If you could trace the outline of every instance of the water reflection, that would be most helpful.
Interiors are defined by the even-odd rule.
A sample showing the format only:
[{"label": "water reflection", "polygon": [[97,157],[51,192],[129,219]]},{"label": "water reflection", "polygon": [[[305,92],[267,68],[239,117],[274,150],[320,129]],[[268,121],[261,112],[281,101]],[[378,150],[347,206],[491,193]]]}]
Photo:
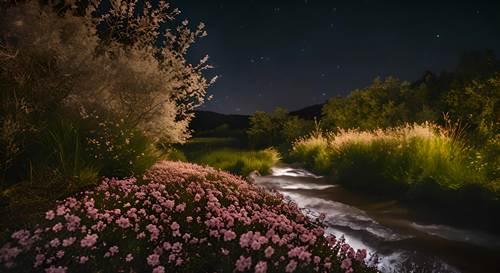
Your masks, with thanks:
[{"label": "water reflection", "polygon": [[500,272],[495,260],[496,254],[500,257],[500,240],[498,236],[479,231],[467,230],[436,223],[423,223],[413,218],[411,211],[402,207],[395,201],[374,201],[345,189],[339,185],[333,184],[326,178],[318,176],[303,169],[286,166],[279,166],[272,169],[272,175],[255,178],[255,183],[264,187],[276,189],[286,197],[294,201],[311,217],[317,217],[321,212],[326,215],[325,222],[327,226],[326,233],[332,233],[338,236],[344,235],[347,242],[355,248],[366,248],[369,252],[376,253],[380,259],[380,271],[387,272],[477,272],[478,264],[482,265],[480,272]]}]

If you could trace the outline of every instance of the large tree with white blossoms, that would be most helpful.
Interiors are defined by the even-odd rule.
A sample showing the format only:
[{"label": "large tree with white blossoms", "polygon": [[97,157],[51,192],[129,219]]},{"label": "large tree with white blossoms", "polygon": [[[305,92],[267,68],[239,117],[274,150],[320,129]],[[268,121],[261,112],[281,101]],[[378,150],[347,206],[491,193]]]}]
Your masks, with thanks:
[{"label": "large tree with white blossoms", "polygon": [[110,0],[78,1],[64,0],[42,5],[37,1],[30,1],[3,10],[0,19],[0,74],[2,86],[2,110],[1,121],[4,128],[10,123],[17,127],[29,126],[29,120],[53,110],[61,105],[81,111],[107,111],[124,119],[141,129],[147,135],[157,140],[162,139],[172,142],[182,142],[189,136],[188,123],[192,117],[191,110],[203,102],[206,89],[214,80],[207,80],[202,72],[209,67],[206,56],[195,65],[186,61],[187,51],[196,39],[206,35],[203,23],[191,31],[187,19],[176,25],[179,10],[172,8],[166,1],[134,1]]}]

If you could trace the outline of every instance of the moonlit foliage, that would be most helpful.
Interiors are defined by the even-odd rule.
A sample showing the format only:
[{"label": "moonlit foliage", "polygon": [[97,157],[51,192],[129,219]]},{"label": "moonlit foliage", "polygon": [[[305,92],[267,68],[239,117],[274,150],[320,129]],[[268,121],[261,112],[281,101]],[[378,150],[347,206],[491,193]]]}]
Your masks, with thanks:
[{"label": "moonlit foliage", "polygon": [[[189,111],[203,102],[206,88],[213,82],[204,78],[202,71],[210,67],[207,63],[208,57],[203,58],[199,63],[194,65],[187,63],[185,56],[191,44],[198,38],[206,35],[203,23],[191,31],[186,20],[177,27],[174,22],[179,12],[163,0],[153,6],[148,0],[144,6],[139,6],[136,1],[112,0],[110,5],[104,5],[99,1],[91,1],[86,5],[76,1],[68,1],[55,7],[39,5],[35,0],[10,8],[3,12],[0,21],[0,58],[2,78],[17,100],[6,106],[14,108],[21,104],[26,113],[40,114],[62,104],[71,110],[88,112],[96,110],[113,113],[126,120],[154,139],[170,142],[183,142],[189,135],[187,125],[192,116]],[[19,116],[7,115],[3,123],[19,122]]]},{"label": "moonlit foliage", "polygon": [[187,163],[173,162],[160,162],[147,172],[142,183],[134,178],[122,180],[106,179],[95,190],[83,193],[77,198],[70,197],[60,203],[52,210],[46,211],[44,221],[32,228],[15,231],[0,249],[0,270],[7,272],[204,272],[374,272],[377,270],[366,267],[365,262],[369,259],[365,250],[356,251],[341,239],[336,239],[333,235],[325,236],[321,217],[317,220],[308,219],[294,203],[287,202],[277,193],[270,193],[227,173]]}]

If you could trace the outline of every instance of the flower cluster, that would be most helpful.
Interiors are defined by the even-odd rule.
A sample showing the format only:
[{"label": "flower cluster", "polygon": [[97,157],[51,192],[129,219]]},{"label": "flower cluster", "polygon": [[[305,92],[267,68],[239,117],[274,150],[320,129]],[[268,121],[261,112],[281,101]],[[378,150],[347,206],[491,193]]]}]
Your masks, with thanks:
[{"label": "flower cluster", "polygon": [[337,240],[334,236],[325,236],[322,224],[305,217],[294,203],[284,201],[278,193],[271,193],[227,173],[187,163],[175,162],[160,162],[151,168],[141,180],[133,178],[121,180],[106,179],[96,189],[62,201],[52,210],[46,212],[44,222],[28,230],[20,230],[13,233],[0,249],[0,267],[2,271],[23,272],[148,272],[370,272],[376,270],[365,265],[366,251],[362,250],[355,251],[341,239]]}]

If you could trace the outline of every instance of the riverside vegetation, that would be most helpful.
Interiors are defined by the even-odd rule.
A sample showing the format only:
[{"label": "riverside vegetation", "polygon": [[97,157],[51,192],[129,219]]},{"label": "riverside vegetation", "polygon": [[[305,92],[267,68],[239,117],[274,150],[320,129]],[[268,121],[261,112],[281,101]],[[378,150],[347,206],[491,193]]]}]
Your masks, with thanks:
[{"label": "riverside vegetation", "polygon": [[[443,208],[456,219],[462,218],[468,225],[483,226],[496,231],[500,223],[493,215],[500,210],[500,63],[490,51],[465,54],[455,71],[437,76],[427,73],[423,79],[414,83],[402,82],[392,77],[383,80],[377,79],[368,87],[354,91],[347,96],[331,98],[323,107],[321,119],[315,122],[291,117],[279,109],[270,114],[258,113],[251,117],[251,127],[248,131],[251,143],[269,142],[260,147],[285,147],[280,150],[285,161],[298,162],[317,173],[329,175],[337,182],[374,195],[400,199],[433,211],[437,208]],[[295,120],[295,141],[283,141],[290,138],[286,128],[291,118]],[[474,221],[467,221],[460,214],[471,216]],[[279,136],[268,139],[268,135]]]}]

